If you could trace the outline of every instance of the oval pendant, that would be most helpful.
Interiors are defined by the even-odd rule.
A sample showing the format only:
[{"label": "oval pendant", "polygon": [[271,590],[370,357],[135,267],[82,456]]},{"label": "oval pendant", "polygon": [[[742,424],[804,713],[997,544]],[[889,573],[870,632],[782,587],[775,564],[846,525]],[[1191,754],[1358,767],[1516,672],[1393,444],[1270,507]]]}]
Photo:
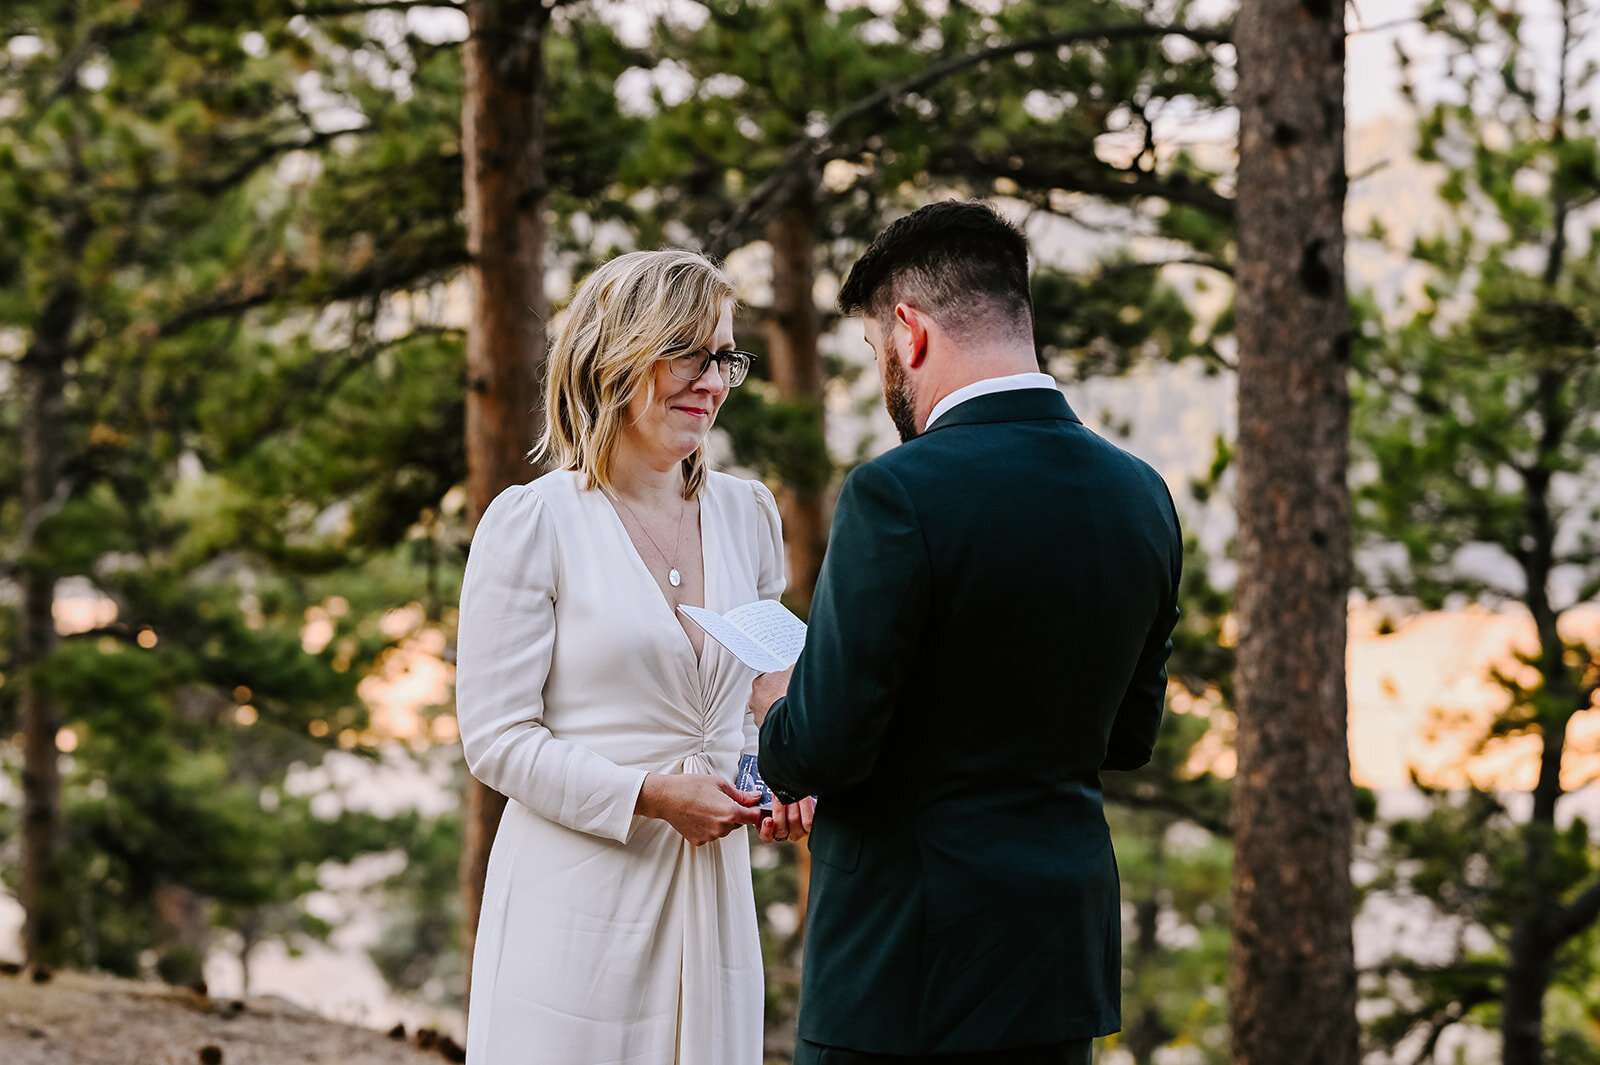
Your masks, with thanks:
[{"label": "oval pendant", "polygon": [[681,583],[681,574],[675,567],[669,571],[669,583],[674,587],[678,587]]}]

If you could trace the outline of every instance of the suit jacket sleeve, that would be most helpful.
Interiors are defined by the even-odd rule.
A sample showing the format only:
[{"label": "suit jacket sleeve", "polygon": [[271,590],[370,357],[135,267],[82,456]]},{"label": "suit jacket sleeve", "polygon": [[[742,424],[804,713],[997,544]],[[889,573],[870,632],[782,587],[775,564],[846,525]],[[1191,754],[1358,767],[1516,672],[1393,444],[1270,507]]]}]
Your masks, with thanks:
[{"label": "suit jacket sleeve", "polygon": [[1153,756],[1164,708],[1168,678],[1166,666],[1173,646],[1171,636],[1178,620],[1182,557],[1182,541],[1169,495],[1168,505],[1172,527],[1169,594],[1150,629],[1131,680],[1114,719],[1102,768],[1108,770],[1133,770],[1147,764]]},{"label": "suit jacket sleeve", "polygon": [[556,551],[552,518],[538,494],[519,486],[501,493],[484,512],[472,542],[461,594],[457,647],[457,715],[465,757],[474,776],[489,787],[568,828],[626,843],[632,829],[634,809],[646,772],[619,765],[583,745],[555,737],[545,725],[543,688],[550,669],[555,639]]},{"label": "suit jacket sleeve", "polygon": [[912,503],[900,483],[880,466],[869,464],[855,470],[842,488],[812,608],[806,646],[797,663],[786,697],[773,705],[761,729],[759,758],[762,777],[784,800],[845,789],[865,781],[873,768],[927,619],[931,571],[925,542]]}]

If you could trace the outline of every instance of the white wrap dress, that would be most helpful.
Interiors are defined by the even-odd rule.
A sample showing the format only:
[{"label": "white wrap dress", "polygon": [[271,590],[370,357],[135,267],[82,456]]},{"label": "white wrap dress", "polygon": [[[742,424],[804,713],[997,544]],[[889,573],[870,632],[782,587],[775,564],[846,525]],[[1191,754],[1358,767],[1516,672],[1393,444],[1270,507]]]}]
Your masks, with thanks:
[{"label": "white wrap dress", "polygon": [[[467,1040],[468,1065],[758,1065],[762,1058],[763,977],[745,830],[696,849],[665,822],[632,815],[646,773],[710,773],[733,781],[741,749],[754,749],[757,735],[747,705],[753,672],[708,638],[699,658],[605,495],[582,487],[581,474],[562,470],[505,491],[487,509],[474,536],[463,585],[458,634],[457,709],[465,755],[474,776],[509,799],[490,858],[473,965]],[[699,498],[706,606],[717,612],[780,594],[784,583],[781,532],[773,495],[761,484],[711,472]]]}]

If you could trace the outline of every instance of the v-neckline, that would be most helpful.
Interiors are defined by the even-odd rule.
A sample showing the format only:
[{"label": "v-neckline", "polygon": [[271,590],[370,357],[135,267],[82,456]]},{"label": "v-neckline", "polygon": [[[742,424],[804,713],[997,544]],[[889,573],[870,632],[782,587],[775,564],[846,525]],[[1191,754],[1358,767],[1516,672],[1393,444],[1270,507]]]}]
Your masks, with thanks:
[{"label": "v-neckline", "polygon": [[[704,660],[707,648],[706,644],[697,652],[674,607],[648,567],[617,509],[615,502],[606,491],[597,490],[616,523],[617,528],[633,559],[636,571],[649,585],[655,594],[655,599],[665,611],[668,618],[694,661],[697,673]],[[706,518],[707,503],[710,494],[708,482],[697,496],[700,555],[702,570],[702,604],[687,603],[683,604],[706,609],[711,601],[711,568],[708,564],[706,544],[708,522]]]}]

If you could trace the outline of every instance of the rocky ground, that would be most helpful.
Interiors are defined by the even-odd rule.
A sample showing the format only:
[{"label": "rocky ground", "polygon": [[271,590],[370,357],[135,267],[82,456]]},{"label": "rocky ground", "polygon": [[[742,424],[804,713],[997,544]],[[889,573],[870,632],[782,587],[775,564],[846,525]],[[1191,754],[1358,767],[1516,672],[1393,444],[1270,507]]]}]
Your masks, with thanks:
[{"label": "rocky ground", "polygon": [[9,966],[0,967],[0,1061],[7,1065],[436,1065],[465,1058],[456,1042],[431,1031],[386,1033],[334,1022],[279,999],[217,1000],[187,989],[71,972],[50,976]]}]

